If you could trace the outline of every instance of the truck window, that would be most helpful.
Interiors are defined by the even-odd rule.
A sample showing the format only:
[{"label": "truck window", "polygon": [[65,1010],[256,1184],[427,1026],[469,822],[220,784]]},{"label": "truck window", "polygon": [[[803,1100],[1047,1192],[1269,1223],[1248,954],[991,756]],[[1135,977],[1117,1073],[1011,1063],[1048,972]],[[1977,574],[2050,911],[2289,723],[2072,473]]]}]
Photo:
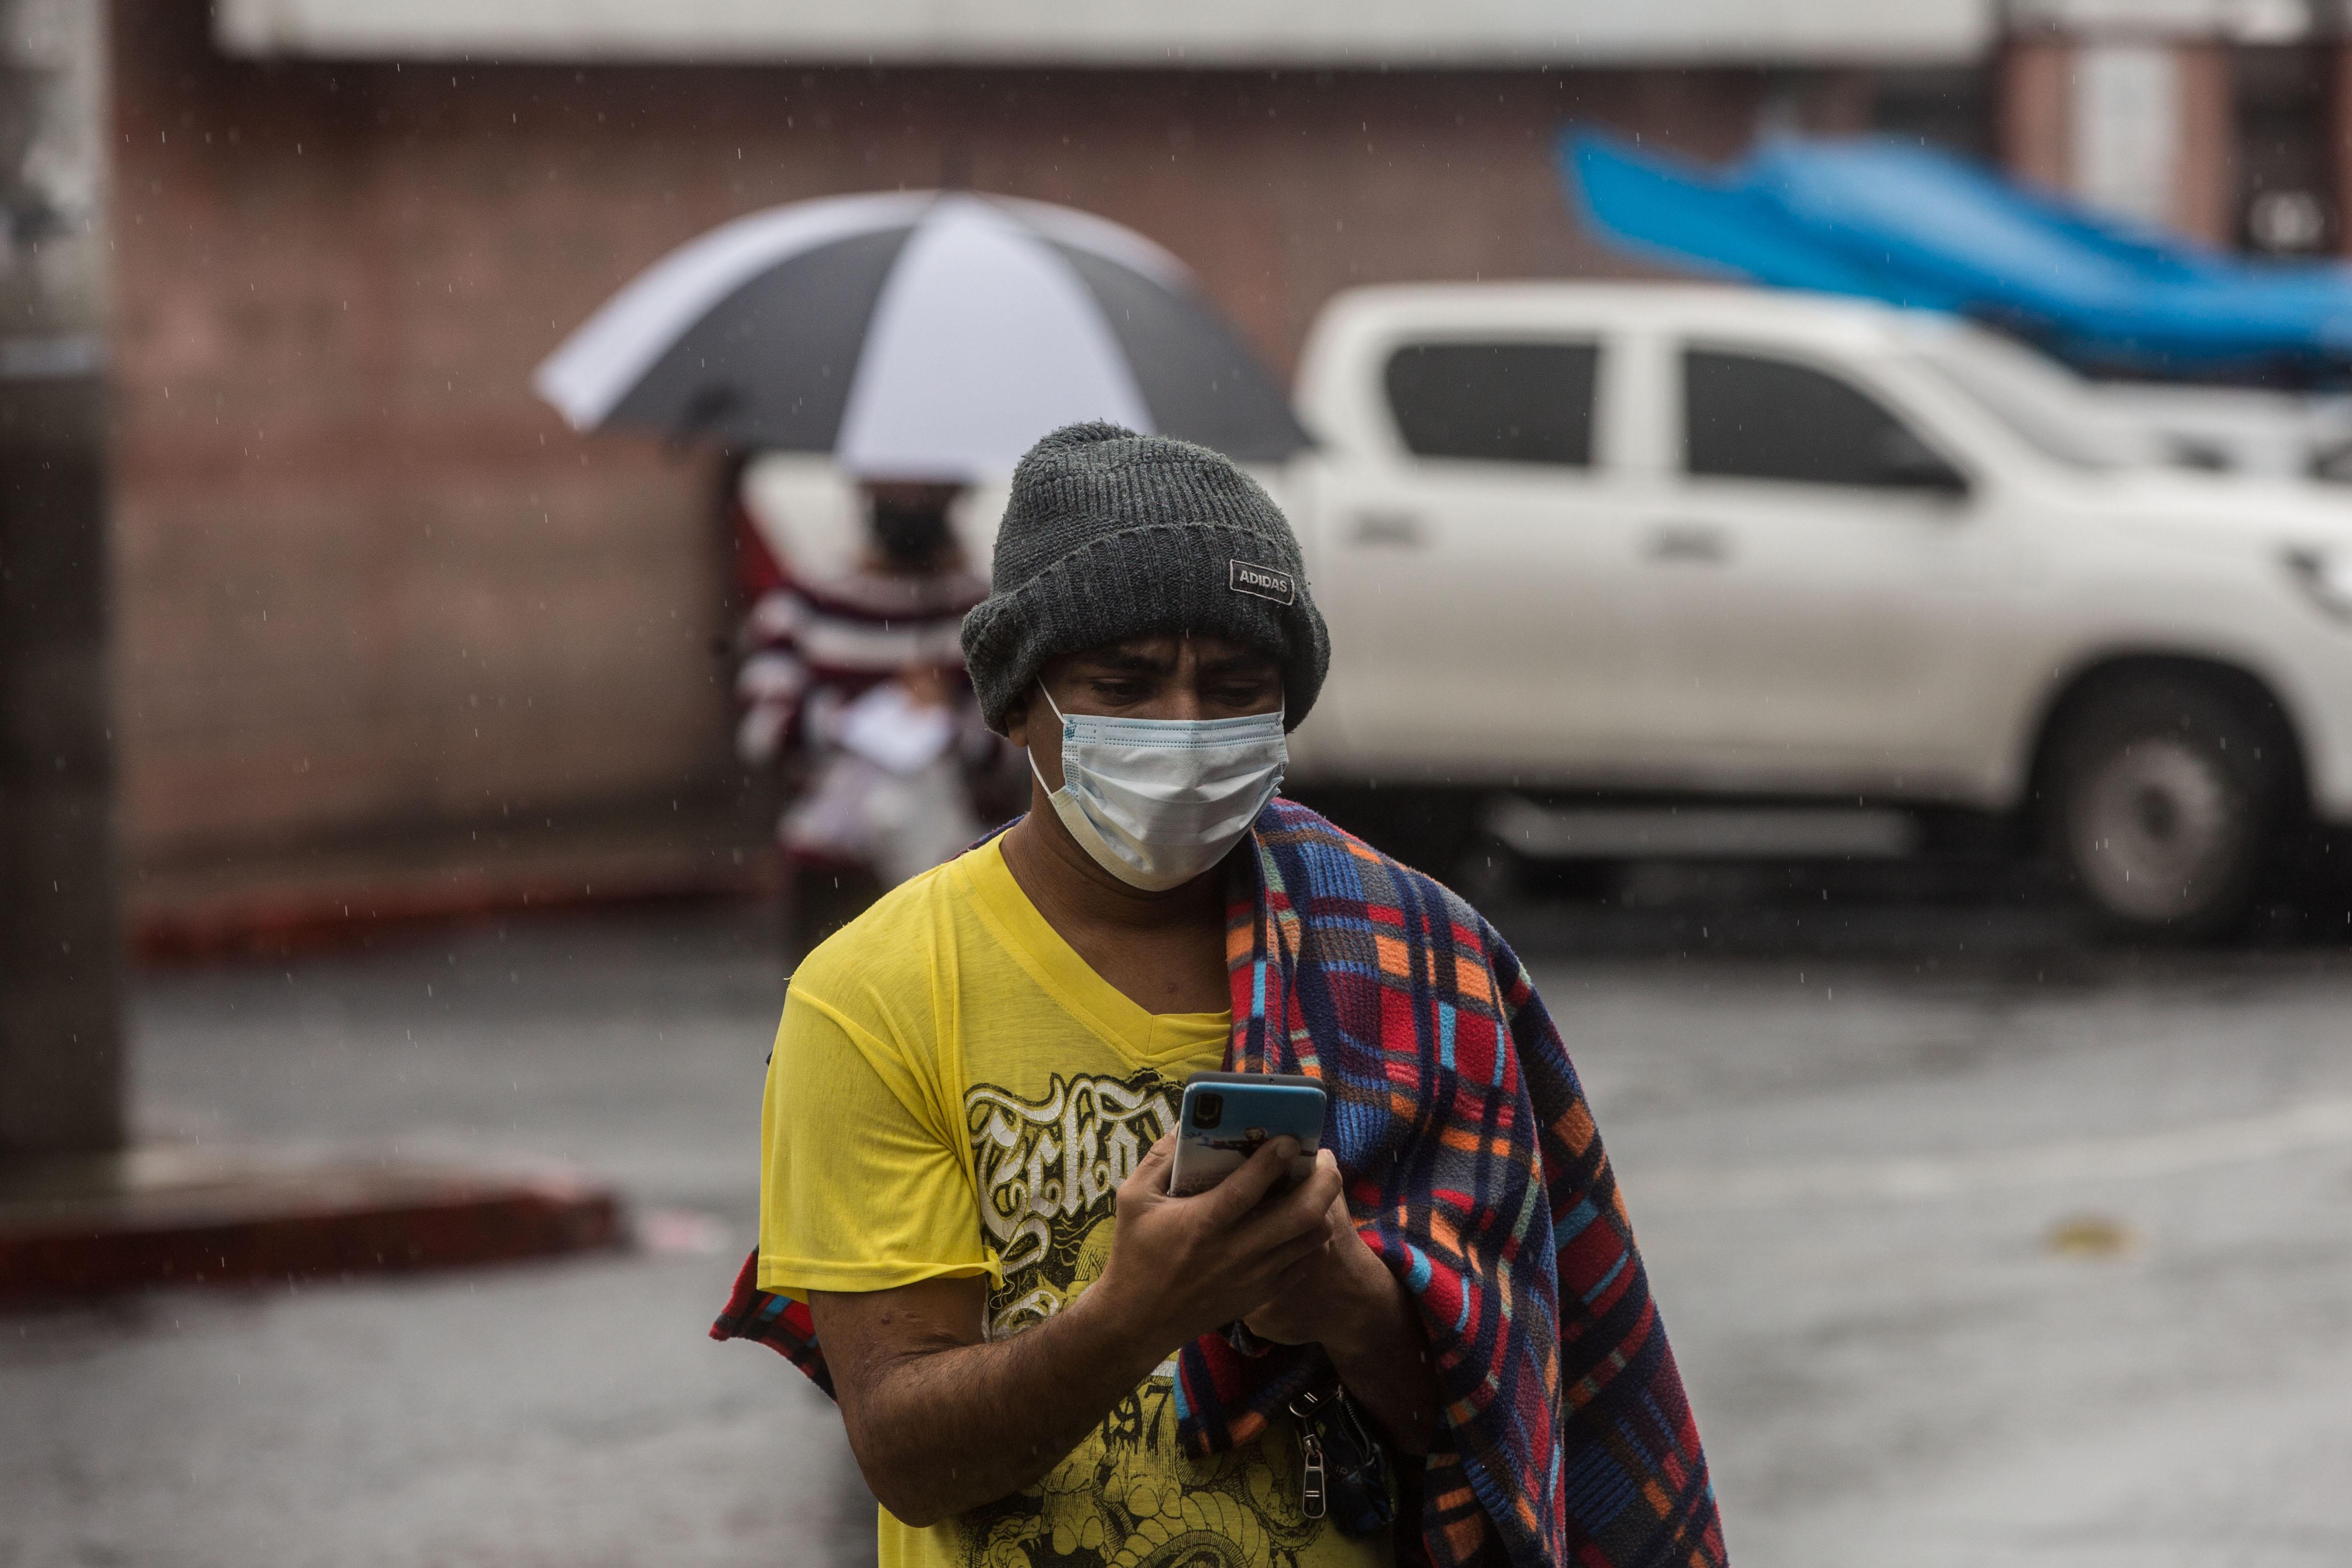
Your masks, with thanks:
[{"label": "truck window", "polygon": [[1683,355],[1685,468],[1694,475],[1876,488],[1953,488],[1959,479],[1903,423],[1871,397],[1832,374],[1782,359],[1726,352],[1691,349]]},{"label": "truck window", "polygon": [[1407,448],[1417,457],[1580,467],[1591,466],[1598,347],[1591,343],[1552,342],[1420,342],[1399,348],[1388,360],[1384,384],[1393,418]]}]

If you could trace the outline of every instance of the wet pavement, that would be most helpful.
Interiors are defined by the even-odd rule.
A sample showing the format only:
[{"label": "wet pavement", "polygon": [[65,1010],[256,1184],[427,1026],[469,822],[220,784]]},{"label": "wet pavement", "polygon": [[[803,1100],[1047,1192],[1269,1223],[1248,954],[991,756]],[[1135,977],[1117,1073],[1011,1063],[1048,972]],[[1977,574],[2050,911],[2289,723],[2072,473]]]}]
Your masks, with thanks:
[{"label": "wet pavement", "polygon": [[[1557,901],[1503,912],[1570,1040],[1619,1164],[1715,1465],[1735,1560],[1743,1564],[2315,1564],[2352,1559],[2352,956],[2305,931],[2236,952],[2186,955],[2101,949],[2049,905],[1790,897],[1787,887],[1668,881],[1601,907]],[[624,1256],[293,1290],[163,1293],[110,1306],[0,1319],[0,1566],[833,1564],[871,1559],[871,1515],[827,1404],[772,1355],[701,1337],[751,1236],[759,1073],[780,993],[766,925],[755,910],[699,906],[548,921],[341,957],[148,973],[137,993],[140,1118],[150,1133],[210,1141],[583,1166],[624,1187],[650,1245]]]}]

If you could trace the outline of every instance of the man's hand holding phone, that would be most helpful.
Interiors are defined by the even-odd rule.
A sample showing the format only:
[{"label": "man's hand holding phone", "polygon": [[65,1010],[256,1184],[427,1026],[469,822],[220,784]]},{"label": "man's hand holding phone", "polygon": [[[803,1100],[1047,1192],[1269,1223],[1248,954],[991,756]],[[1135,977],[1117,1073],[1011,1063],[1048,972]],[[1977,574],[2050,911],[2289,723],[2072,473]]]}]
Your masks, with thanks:
[{"label": "man's hand holding phone", "polygon": [[1300,1279],[1331,1244],[1329,1212],[1340,1197],[1341,1178],[1335,1160],[1321,1152],[1306,1180],[1277,1193],[1300,1149],[1294,1138],[1271,1139],[1217,1184],[1192,1196],[1175,1196],[1167,1192],[1177,1138],[1171,1132],[1156,1142],[1118,1190],[1113,1246],[1102,1275],[1085,1294],[1100,1310],[1108,1310],[1166,1352],[1256,1310]]},{"label": "man's hand holding phone", "polygon": [[1271,1299],[1243,1320],[1252,1333],[1265,1342],[1290,1344],[1320,1342],[1336,1356],[1373,1341],[1396,1294],[1396,1279],[1359,1233],[1343,1195],[1336,1195],[1326,1214],[1327,1244],[1296,1268]]}]

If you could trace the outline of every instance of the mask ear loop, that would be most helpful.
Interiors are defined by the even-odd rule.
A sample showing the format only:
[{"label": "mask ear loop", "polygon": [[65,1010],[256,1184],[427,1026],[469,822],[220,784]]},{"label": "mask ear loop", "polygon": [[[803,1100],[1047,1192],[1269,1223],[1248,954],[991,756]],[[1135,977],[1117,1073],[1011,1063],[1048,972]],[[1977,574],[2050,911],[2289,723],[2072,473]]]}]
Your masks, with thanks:
[{"label": "mask ear loop", "polygon": [[[1044,779],[1033,749],[1024,746],[1024,751],[1031,771],[1040,788],[1045,790],[1049,799],[1056,793]],[[1066,717],[1063,715],[1040,679],[1035,683],[1039,694],[1044,697],[1057,720],[1066,725]],[[1065,788],[1067,787],[1066,772]]]}]

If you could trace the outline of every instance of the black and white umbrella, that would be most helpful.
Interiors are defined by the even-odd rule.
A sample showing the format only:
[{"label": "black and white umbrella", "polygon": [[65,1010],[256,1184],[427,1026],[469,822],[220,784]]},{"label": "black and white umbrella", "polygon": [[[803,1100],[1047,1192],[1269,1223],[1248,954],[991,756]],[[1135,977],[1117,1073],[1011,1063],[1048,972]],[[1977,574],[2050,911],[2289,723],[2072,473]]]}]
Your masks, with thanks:
[{"label": "black and white umbrella", "polygon": [[674,251],[623,289],[539,367],[535,386],[578,429],[635,425],[746,447],[833,452],[850,471],[876,477],[964,480],[1004,474],[1037,437],[1064,424],[1096,417],[1198,442],[1242,460],[1280,460],[1308,444],[1286,399],[1233,329],[1200,297],[1176,258],[1128,229],[1067,207],[961,194],[890,193],[807,201],[738,218]]}]

